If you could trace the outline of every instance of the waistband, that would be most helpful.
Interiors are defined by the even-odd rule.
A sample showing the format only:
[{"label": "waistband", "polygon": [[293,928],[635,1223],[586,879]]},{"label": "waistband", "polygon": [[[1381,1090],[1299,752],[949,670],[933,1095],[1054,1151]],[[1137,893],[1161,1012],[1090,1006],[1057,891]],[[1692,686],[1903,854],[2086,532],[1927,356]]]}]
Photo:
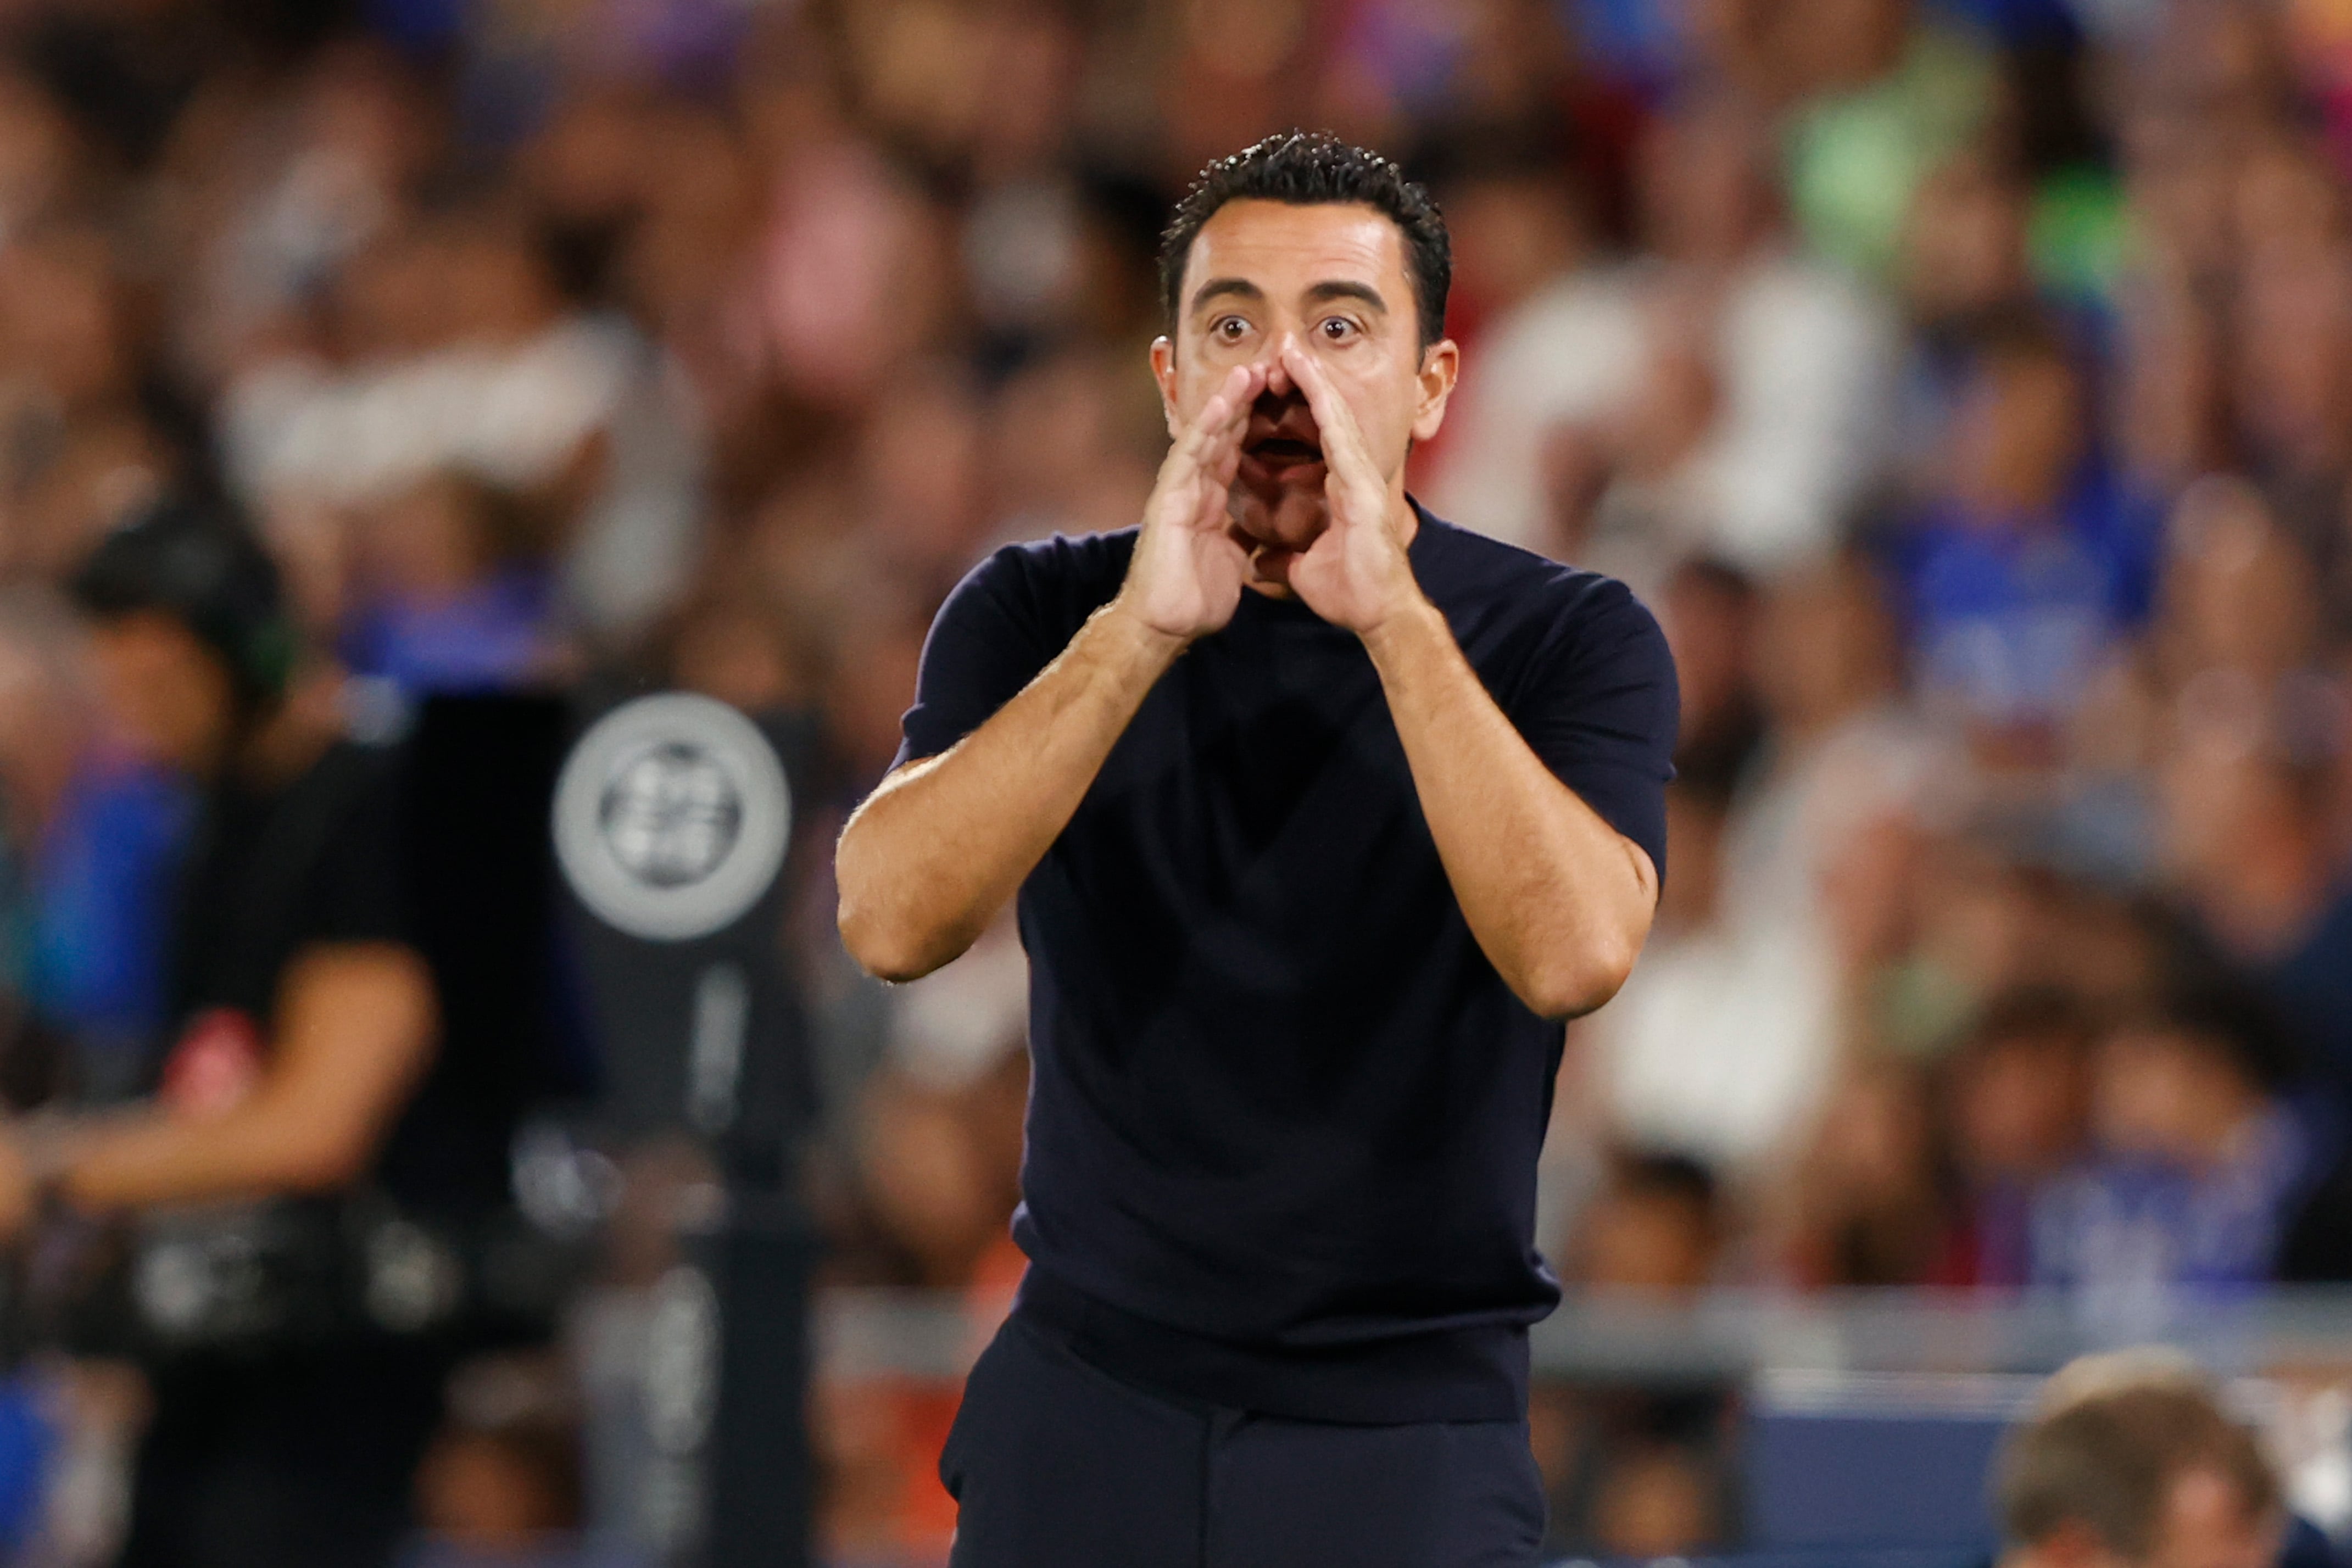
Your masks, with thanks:
[{"label": "waistband", "polygon": [[1179,1400],[1296,1419],[1371,1425],[1524,1419],[1527,1414],[1529,1379],[1528,1340],[1525,1326],[1508,1322],[1444,1329],[1310,1350],[1215,1340],[1134,1314],[1056,1279],[1033,1262],[1020,1287],[1013,1310],[1027,1322],[1109,1375]]}]

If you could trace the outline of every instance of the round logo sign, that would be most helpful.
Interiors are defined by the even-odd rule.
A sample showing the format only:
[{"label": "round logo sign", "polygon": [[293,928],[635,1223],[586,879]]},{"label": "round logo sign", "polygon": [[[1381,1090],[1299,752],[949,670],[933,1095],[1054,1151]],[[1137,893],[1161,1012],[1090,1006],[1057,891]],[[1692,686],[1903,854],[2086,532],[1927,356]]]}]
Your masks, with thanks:
[{"label": "round logo sign", "polygon": [[681,940],[707,935],[741,917],[772,884],[788,848],[793,807],[785,777],[769,743],[741,713],[708,696],[674,693],[639,698],[610,713],[583,736],[564,765],[554,797],[553,834],[559,861],[572,890],[596,915],[626,933],[651,939]]}]

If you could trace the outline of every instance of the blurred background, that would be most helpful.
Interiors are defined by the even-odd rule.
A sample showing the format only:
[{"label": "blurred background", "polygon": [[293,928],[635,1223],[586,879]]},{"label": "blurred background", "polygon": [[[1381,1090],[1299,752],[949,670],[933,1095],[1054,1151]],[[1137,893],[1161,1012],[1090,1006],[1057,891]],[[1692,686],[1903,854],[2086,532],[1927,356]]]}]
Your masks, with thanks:
[{"label": "blurred background", "polygon": [[[780,928],[822,1104],[805,1165],[823,1246],[814,1430],[822,1551],[835,1563],[940,1563],[954,1515],[931,1472],[963,1364],[1009,1298],[1024,1085],[1024,958],[1008,927],[930,979],[885,992],[840,951],[823,845],[890,760],[929,616],[964,570],[1002,541],[1131,525],[1165,442],[1149,375],[1156,233],[1194,169],[1275,129],[1321,126],[1394,154],[1436,192],[1454,234],[1463,386],[1412,486],[1443,516],[1632,582],[1669,630],[1685,686],[1671,882],[1642,968],[1612,1005],[1572,1027],[1543,1175],[1543,1236],[1572,1302],[1540,1342],[1537,1431],[1560,1552],[1652,1556],[1800,1543],[1842,1411],[1918,1440],[1911,1482],[1959,1472],[2032,1378],[2084,1343],[2188,1336],[2261,1394],[2305,1513],[2352,1529],[2352,1317],[2323,1288],[2352,1276],[2352,8],[2322,0],[0,0],[0,1012],[47,1067],[0,1090],[101,1102],[141,1080],[161,1012],[163,914],[188,817],[186,784],[133,765],[98,719],[61,577],[110,527],[167,489],[219,489],[243,505],[282,567],[320,661],[302,679],[363,723],[435,692],[675,687],[815,722],[824,761],[798,788],[800,866]],[[419,1562],[638,1562],[593,1437],[612,1329],[658,1278],[625,1205],[548,1344],[462,1368],[419,1490]],[[47,1354],[24,1375],[23,1431],[0,1431],[25,1562],[104,1562],[142,1398],[134,1372]],[[1849,1544],[1966,1543],[1969,1519],[1913,1531],[1864,1519]]]}]

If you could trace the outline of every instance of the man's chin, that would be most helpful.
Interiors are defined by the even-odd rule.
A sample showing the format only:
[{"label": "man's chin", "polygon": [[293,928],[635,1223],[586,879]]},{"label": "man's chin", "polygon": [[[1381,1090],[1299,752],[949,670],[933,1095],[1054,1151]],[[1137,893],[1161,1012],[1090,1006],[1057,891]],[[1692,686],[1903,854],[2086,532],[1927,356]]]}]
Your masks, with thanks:
[{"label": "man's chin", "polygon": [[1296,493],[1277,496],[1270,507],[1253,496],[1235,509],[1234,533],[1239,541],[1255,550],[1297,553],[1305,551],[1328,527],[1328,514],[1320,493],[1311,497]]}]

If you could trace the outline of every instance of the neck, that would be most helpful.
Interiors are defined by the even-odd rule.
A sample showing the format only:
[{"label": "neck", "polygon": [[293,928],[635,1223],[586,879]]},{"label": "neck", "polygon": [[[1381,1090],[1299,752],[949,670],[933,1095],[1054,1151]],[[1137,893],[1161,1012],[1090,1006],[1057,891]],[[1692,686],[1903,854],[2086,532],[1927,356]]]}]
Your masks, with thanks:
[{"label": "neck", "polygon": [[233,781],[265,789],[285,786],[306,772],[343,732],[336,704],[341,681],[312,680],[299,683],[275,707],[248,724],[228,748],[222,774]]}]

